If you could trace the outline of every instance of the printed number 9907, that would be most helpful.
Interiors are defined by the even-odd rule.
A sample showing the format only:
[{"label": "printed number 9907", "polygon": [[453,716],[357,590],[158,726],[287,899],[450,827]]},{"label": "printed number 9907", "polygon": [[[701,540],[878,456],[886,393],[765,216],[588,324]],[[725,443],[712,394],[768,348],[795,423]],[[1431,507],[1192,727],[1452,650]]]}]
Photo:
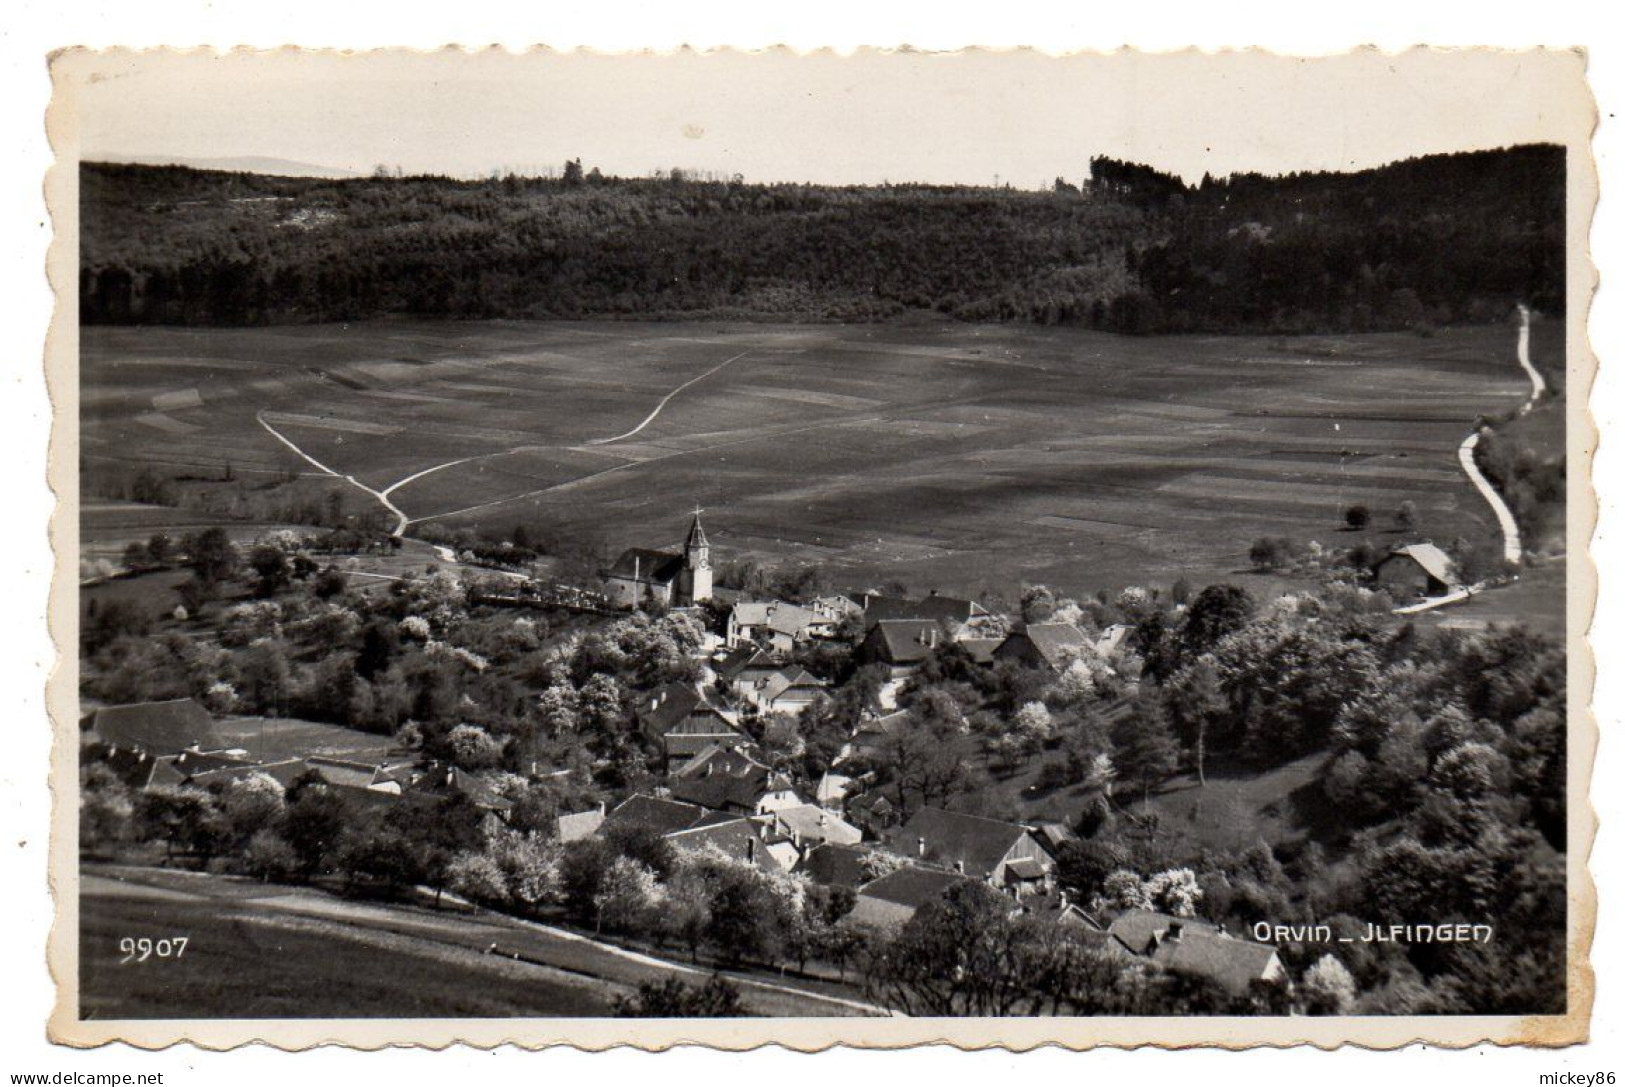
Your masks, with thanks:
[{"label": "printed number 9907", "polygon": [[124,955],[119,964],[140,963],[155,958],[160,959],[181,958],[189,941],[187,935],[161,939],[124,937],[119,940],[119,949]]}]

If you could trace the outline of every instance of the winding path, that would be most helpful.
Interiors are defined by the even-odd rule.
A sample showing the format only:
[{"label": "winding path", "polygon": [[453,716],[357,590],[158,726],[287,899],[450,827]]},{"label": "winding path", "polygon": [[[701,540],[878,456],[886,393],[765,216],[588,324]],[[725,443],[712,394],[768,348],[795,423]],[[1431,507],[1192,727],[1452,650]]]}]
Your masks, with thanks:
[{"label": "winding path", "polygon": [[396,523],[391,532],[392,537],[401,537],[410,521],[406,514],[386,496],[398,483],[383,491],[374,490],[357,480],[354,476],[342,473],[328,466],[306,452],[267,421],[263,410],[256,413],[256,419],[263,428],[281,443],[302,459],[316,468],[322,473],[345,481],[374,498],[396,517]]},{"label": "winding path", "polygon": [[637,434],[652,422],[673,398],[691,386],[718,372],[725,367],[749,354],[748,350],[732,357],[681,384],[663,397],[645,419],[632,429],[614,437],[594,440],[584,443],[591,446],[609,445]]}]

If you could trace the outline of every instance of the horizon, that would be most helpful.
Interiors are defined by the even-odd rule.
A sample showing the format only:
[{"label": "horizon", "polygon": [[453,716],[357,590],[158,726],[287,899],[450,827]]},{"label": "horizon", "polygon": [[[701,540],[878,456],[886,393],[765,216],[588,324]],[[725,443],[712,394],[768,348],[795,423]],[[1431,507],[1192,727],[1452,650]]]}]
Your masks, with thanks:
[{"label": "horizon", "polygon": [[475,179],[508,172],[541,177],[575,158],[612,176],[636,179],[675,168],[768,184],[862,185],[907,184],[1047,189],[1057,177],[1077,184],[1095,154],[1145,164],[1194,184],[1204,176],[1357,171],[1421,156],[1552,141],[1549,116],[1561,113],[1562,63],[1533,67],[1520,54],[1411,52],[1405,61],[1368,50],[1309,60],[1245,53],[1114,54],[1055,57],[1029,52],[795,54],[372,53],[64,54],[56,63],[81,161],[168,158],[183,160],[279,159],[366,177],[381,165],[409,174]]}]

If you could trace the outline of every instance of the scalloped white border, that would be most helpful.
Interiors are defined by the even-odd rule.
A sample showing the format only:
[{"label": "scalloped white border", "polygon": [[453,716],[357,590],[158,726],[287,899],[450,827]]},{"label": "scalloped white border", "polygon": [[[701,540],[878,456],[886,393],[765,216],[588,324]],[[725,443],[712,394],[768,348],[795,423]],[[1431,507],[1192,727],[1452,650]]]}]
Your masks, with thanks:
[{"label": "scalloped white border", "polygon": [[[1594,991],[1589,955],[1596,916],[1595,888],[1588,866],[1597,825],[1588,790],[1598,731],[1589,706],[1595,672],[1588,635],[1596,596],[1596,571],[1589,546],[1598,515],[1590,468],[1598,437],[1588,405],[1597,367],[1585,332],[1597,280],[1589,253],[1589,231],[1598,191],[1590,144],[1598,116],[1584,77],[1584,56],[1577,51],[1524,52],[1529,62],[1572,66],[1572,113],[1553,120],[1551,139],[1569,146],[1567,387],[1569,418],[1569,540],[1588,542],[1580,562],[1571,561],[1569,586],[1570,826],[1569,883],[1570,1011],[1564,1016],[1538,1017],[1043,1019],[969,1019],[660,1021],[543,1019],[479,1020],[78,1021],[76,1014],[77,849],[76,843],[76,686],[72,654],[60,655],[46,692],[54,723],[51,887],[58,908],[48,953],[60,993],[48,1028],[52,1042],[83,1048],[117,1042],[152,1050],[187,1041],[205,1049],[227,1049],[258,1042],[289,1050],[334,1045],[360,1048],[512,1045],[530,1049],[564,1045],[594,1052],[623,1046],[647,1051],[695,1044],[734,1052],[777,1044],[802,1053],[843,1046],[889,1049],[939,1043],[970,1049],[1218,1046],[1226,1048],[1352,1045],[1390,1050],[1418,1043],[1457,1048],[1483,1043],[1531,1046],[1565,1045],[1586,1040]],[[58,501],[50,532],[57,564],[51,592],[50,628],[58,645],[77,645],[76,581],[77,555],[77,145],[70,81],[62,77],[90,51],[69,49],[51,56],[55,88],[46,126],[58,158],[44,186],[56,230],[47,266],[57,303],[47,344],[46,368],[54,415],[48,479]],[[807,53],[948,53],[965,51],[904,47],[885,49],[645,49],[634,54],[743,52],[786,59]],[[436,50],[318,50],[352,57],[394,52],[460,53],[469,64],[503,47],[446,47]],[[210,52],[275,54],[301,51],[286,45],[273,49],[108,50],[133,56]],[[1006,47],[988,51],[1049,57],[1121,55],[1131,49],[1062,51]],[[1190,49],[1175,53],[1279,56],[1265,49]],[[1368,46],[1326,56],[1378,51],[1398,64],[1424,50],[1380,51]],[[597,55],[628,55],[609,50],[582,50]],[[1425,51],[1468,54],[1474,49]]]}]

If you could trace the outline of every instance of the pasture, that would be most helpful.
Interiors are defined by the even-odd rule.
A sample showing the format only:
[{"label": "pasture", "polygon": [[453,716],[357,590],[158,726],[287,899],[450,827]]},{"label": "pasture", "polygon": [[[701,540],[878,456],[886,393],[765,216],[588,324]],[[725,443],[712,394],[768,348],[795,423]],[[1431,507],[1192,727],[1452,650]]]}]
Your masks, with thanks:
[{"label": "pasture", "polygon": [[[410,520],[408,537],[432,524],[534,525],[580,534],[605,548],[675,545],[696,502],[705,506],[715,559],[822,564],[838,586],[861,587],[897,577],[913,588],[1013,596],[1023,583],[1044,582],[1077,594],[1135,584],[1244,579],[1248,544],[1266,534],[1339,545],[1342,509],[1365,503],[1383,528],[1402,501],[1415,502],[1421,538],[1490,538],[1495,523],[1456,465],[1456,447],[1477,416],[1511,410],[1527,395],[1510,324],[1415,335],[1127,338],[1066,329],[939,322],[799,326],[699,323],[398,322],[254,329],[84,328],[81,366],[84,467],[145,462],[174,474],[215,472],[344,488],[352,508],[376,502],[361,487],[385,492]],[[1549,371],[1561,371],[1561,329],[1551,320],[1535,325],[1534,356]],[[329,478],[292,452],[268,427],[359,487]]]}]

